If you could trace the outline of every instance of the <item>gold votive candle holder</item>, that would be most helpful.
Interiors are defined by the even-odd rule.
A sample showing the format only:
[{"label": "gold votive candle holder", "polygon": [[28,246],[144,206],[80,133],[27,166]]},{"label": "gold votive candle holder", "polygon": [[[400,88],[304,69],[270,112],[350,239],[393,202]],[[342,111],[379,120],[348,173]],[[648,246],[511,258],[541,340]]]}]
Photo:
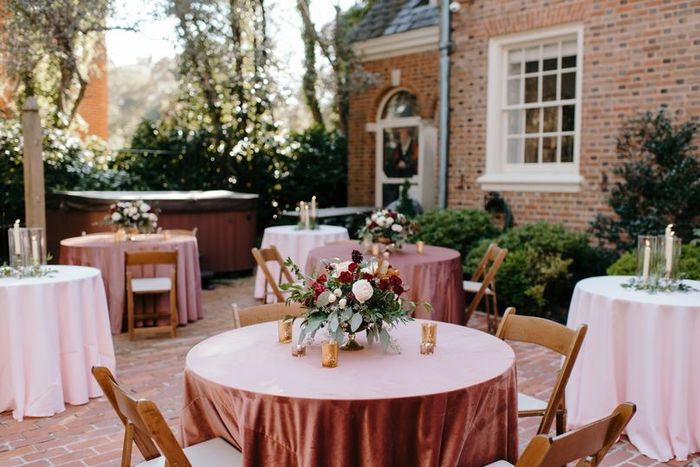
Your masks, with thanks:
[{"label": "gold votive candle holder", "polygon": [[421,323],[421,337],[422,335],[421,342],[424,343],[428,343],[434,346],[436,345],[437,329],[437,323],[431,322]]},{"label": "gold votive candle holder", "polygon": [[371,247],[370,252],[371,250],[371,255],[378,257],[380,253],[379,245],[375,244],[372,244]]},{"label": "gold votive candle holder", "polygon": [[338,363],[338,343],[334,340],[328,340],[322,342],[321,346],[322,354],[322,366],[326,368],[333,368],[337,367]]},{"label": "gold votive candle holder", "polygon": [[163,233],[163,239],[166,240],[166,241],[171,239],[172,235],[170,230],[164,230]]},{"label": "gold votive candle holder", "polygon": [[435,346],[436,345],[428,342],[422,342],[420,348],[420,354],[423,355],[432,355],[434,352]]},{"label": "gold votive candle holder", "polygon": [[292,340],[292,320],[278,320],[278,339],[280,343],[290,343]]},{"label": "gold votive candle holder", "polygon": [[292,356],[297,357],[302,357],[306,356],[306,347],[303,345],[294,345],[292,349]]},{"label": "gold votive candle holder", "polygon": [[425,245],[424,241],[417,241],[416,244],[416,250],[418,254],[423,254],[424,252]]}]

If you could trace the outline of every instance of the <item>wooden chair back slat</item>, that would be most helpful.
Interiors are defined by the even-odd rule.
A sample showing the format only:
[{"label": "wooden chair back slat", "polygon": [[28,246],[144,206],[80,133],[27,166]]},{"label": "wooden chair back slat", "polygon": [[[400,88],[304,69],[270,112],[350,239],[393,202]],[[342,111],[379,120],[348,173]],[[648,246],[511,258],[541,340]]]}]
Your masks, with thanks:
[{"label": "wooden chair back slat", "polygon": [[132,430],[150,437],[167,461],[167,464],[185,467],[191,467],[190,463],[156,405],[152,402],[147,400],[134,400],[113,381],[111,385],[118,408],[125,415]]},{"label": "wooden chair back slat", "polygon": [[126,266],[151,265],[177,265],[177,251],[136,251],[132,252],[126,251],[125,256]]},{"label": "wooden chair back slat", "polygon": [[260,323],[280,320],[289,315],[294,316],[299,316],[304,311],[300,304],[292,303],[288,305],[284,303],[269,304],[256,306],[240,309],[234,306],[234,323],[236,328],[248,326]]},{"label": "wooden chair back slat", "polygon": [[[117,384],[113,375],[108,368],[99,366],[93,366],[92,372],[101,389],[120,420],[127,427],[129,423],[127,418],[120,410],[117,404],[112,386]],[[136,431],[130,436],[136,444],[144,459],[149,460],[159,457],[160,453],[148,434],[146,434],[140,431]]]},{"label": "wooden chair back slat", "polygon": [[[467,309],[466,314],[467,314],[466,321],[468,322],[474,312],[486,294],[487,289],[491,288],[493,293],[495,293],[495,277],[509,251],[498,247],[495,243],[491,243],[488,248],[478,267],[472,276],[472,281],[476,281],[481,282],[481,286],[474,296]],[[493,310],[497,317],[498,310]]]},{"label": "wooden chair back slat", "polygon": [[598,466],[609,450],[619,437],[636,411],[635,405],[627,402],[619,405],[610,415],[580,428],[553,438],[540,434],[531,441],[517,462],[516,467],[537,467],[566,465],[578,460],[577,466]]},{"label": "wooden chair back slat", "polygon": [[[285,298],[283,293],[279,286],[284,279],[287,283],[293,283],[294,279],[285,265],[283,260],[277,249],[273,244],[266,248],[260,249],[252,248],[251,252],[258,266],[262,272],[265,280],[264,289],[264,295],[263,300],[267,300],[268,290],[268,284],[276,298],[277,302],[284,302]],[[267,264],[270,261],[277,263],[280,271],[278,279],[274,278]]]},{"label": "wooden chair back slat", "polygon": [[544,414],[537,433],[547,433],[556,416],[558,409],[564,406],[564,392],[587,331],[587,324],[582,324],[575,331],[563,325],[543,318],[524,316],[516,316],[514,308],[509,307],[504,314],[495,336],[505,340],[512,340],[540,345],[556,352],[564,356],[563,362],[558,374]]}]

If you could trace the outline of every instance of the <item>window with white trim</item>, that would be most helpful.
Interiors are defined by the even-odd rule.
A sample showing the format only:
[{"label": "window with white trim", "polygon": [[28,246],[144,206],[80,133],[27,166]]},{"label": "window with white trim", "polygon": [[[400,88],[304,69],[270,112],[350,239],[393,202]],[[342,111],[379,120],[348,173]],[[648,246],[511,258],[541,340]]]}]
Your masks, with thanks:
[{"label": "window with white trim", "polygon": [[[489,90],[487,132],[487,161],[486,174],[478,180],[481,184],[522,185],[514,188],[532,191],[572,191],[580,181],[578,174],[580,135],[582,28],[578,26],[567,26],[492,39],[489,45]],[[508,189],[513,187],[497,186],[484,189]]]}]

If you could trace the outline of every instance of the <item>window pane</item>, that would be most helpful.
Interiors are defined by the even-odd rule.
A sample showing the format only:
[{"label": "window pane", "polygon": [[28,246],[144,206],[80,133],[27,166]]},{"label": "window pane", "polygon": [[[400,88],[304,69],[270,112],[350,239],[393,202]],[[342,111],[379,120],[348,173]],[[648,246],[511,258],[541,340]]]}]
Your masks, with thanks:
[{"label": "window pane", "polygon": [[418,127],[404,127],[399,128],[385,129],[383,133],[384,156],[383,160],[384,172],[387,177],[398,178],[408,178],[418,174]]},{"label": "window pane", "polygon": [[393,96],[388,101],[383,109],[382,118],[395,118],[408,117],[417,115],[417,101],[415,96],[405,91],[399,91]]},{"label": "window pane", "polygon": [[558,63],[559,47],[557,43],[553,44],[548,44],[544,45],[543,50],[543,70],[553,70],[557,69]]},{"label": "window pane", "polygon": [[575,98],[575,93],[576,73],[575,72],[571,73],[563,73],[561,76],[561,99],[571,99]]},{"label": "window pane", "polygon": [[539,133],[539,128],[540,110],[541,109],[537,108],[532,109],[526,109],[526,133]]},{"label": "window pane", "polygon": [[508,80],[507,96],[507,101],[508,105],[515,105],[521,103],[520,88],[521,90],[521,79],[517,78]]},{"label": "window pane", "polygon": [[543,146],[542,159],[544,163],[549,163],[556,162],[557,142],[557,137],[544,137],[543,140]]},{"label": "window pane", "polygon": [[531,47],[525,50],[525,72],[528,73],[537,72],[539,69],[539,46]]},{"label": "window pane", "polygon": [[520,110],[513,111],[508,111],[508,135],[523,134],[523,129],[524,111]]},{"label": "window pane", "polygon": [[566,41],[562,43],[562,68],[570,68],[576,66],[577,43],[575,39],[570,41]]},{"label": "window pane", "polygon": [[534,102],[538,102],[538,77],[531,77],[525,79],[525,102],[528,103]]},{"label": "window pane", "polygon": [[561,161],[562,162],[573,162],[574,146],[574,135],[568,135],[566,136],[562,136]]},{"label": "window pane", "polygon": [[544,113],[543,128],[543,132],[556,132],[558,127],[558,107],[547,107],[543,109]]},{"label": "window pane", "polygon": [[542,77],[542,101],[549,101],[556,100],[556,89],[557,75],[547,75]]},{"label": "window pane", "polygon": [[573,131],[575,127],[575,105],[562,106],[562,131]]},{"label": "window pane", "polygon": [[519,50],[514,50],[509,52],[508,57],[508,76],[517,75],[521,74],[522,54],[522,49],[517,49]]},{"label": "window pane", "polygon": [[537,163],[538,159],[538,144],[539,138],[527,138],[525,141],[525,146],[524,163]]},{"label": "window pane", "polygon": [[507,152],[507,162],[511,164],[515,164],[522,163],[522,148],[523,140],[520,138],[513,139],[508,139]]}]

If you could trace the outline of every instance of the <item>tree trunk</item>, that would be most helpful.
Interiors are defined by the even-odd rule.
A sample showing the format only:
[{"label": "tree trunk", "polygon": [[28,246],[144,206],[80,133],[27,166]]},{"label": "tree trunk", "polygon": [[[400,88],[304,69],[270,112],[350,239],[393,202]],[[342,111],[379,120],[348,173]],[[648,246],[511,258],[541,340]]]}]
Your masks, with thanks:
[{"label": "tree trunk", "polygon": [[315,27],[310,18],[309,10],[310,0],[297,0],[297,7],[302,20],[302,39],[304,43],[305,61],[304,59],[305,69],[302,84],[302,88],[307,106],[311,112],[314,122],[319,125],[325,126],[316,92],[316,85],[318,77],[316,67],[316,35]]}]

